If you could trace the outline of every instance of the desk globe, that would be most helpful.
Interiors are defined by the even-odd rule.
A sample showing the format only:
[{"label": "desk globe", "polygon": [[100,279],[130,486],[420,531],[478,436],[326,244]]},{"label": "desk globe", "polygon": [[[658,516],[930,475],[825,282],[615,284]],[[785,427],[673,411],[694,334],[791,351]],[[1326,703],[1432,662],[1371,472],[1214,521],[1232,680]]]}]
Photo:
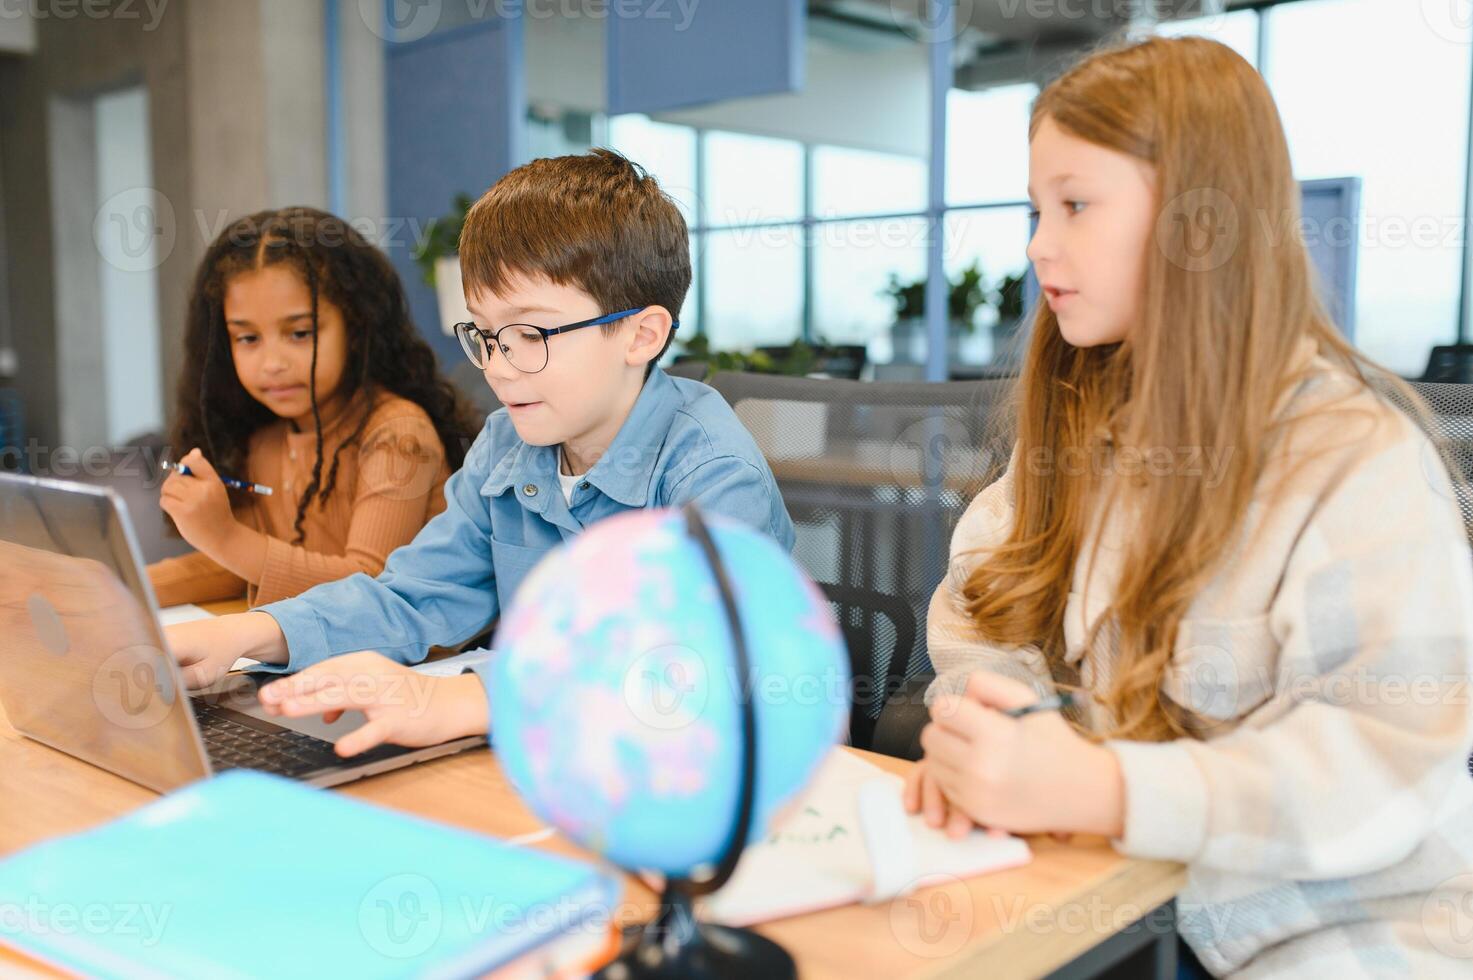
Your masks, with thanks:
[{"label": "desk globe", "polygon": [[634,512],[605,520],[540,562],[523,584],[496,634],[490,693],[492,744],[510,780],[536,813],[572,840],[633,871],[658,871],[667,878],[660,912],[650,924],[632,933],[620,958],[602,971],[606,978],[795,976],[793,961],[783,948],[753,932],[696,922],[693,899],[726,883],[746,845],[765,836],[776,812],[802,789],[846,729],[850,672],[840,630],[823,595],[778,544],[743,525],[688,509]]}]

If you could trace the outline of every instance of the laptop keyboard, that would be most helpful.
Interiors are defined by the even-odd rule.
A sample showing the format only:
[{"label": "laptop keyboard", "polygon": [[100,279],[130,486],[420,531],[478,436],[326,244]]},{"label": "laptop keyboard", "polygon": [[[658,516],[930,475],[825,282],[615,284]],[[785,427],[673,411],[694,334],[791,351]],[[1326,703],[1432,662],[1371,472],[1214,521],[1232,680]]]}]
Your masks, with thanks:
[{"label": "laptop keyboard", "polygon": [[397,745],[382,745],[346,759],[335,753],[331,742],[289,729],[195,698],[191,702],[208,755],[216,772],[239,768],[256,770],[297,778],[316,771],[361,765],[402,754],[410,750]]}]

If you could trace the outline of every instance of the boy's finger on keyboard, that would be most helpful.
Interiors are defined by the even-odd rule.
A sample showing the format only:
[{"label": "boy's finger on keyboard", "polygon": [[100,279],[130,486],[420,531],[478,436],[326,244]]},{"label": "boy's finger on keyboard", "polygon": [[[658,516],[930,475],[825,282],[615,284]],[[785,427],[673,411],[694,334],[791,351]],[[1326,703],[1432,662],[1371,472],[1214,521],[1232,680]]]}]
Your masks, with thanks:
[{"label": "boy's finger on keyboard", "polygon": [[380,744],[390,735],[390,723],[383,719],[374,719],[337,740],[334,747],[337,754],[343,757],[351,757]]}]

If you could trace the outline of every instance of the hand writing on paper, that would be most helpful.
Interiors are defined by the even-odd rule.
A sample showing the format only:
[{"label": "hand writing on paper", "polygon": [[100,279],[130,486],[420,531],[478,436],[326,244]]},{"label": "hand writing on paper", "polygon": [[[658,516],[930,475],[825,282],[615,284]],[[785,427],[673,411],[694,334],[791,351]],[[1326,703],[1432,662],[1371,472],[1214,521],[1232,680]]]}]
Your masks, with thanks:
[{"label": "hand writing on paper", "polygon": [[945,826],[948,833],[958,837],[970,829],[964,821],[1017,833],[1082,832],[1117,837],[1123,833],[1124,795],[1119,766],[1113,752],[1082,737],[1056,712],[1040,712],[1014,720],[1001,712],[1037,701],[1037,693],[1022,683],[985,671],[970,675],[964,695],[938,697],[931,710],[932,720],[920,737],[926,755],[907,784],[906,803],[911,812],[924,812],[930,826]]}]

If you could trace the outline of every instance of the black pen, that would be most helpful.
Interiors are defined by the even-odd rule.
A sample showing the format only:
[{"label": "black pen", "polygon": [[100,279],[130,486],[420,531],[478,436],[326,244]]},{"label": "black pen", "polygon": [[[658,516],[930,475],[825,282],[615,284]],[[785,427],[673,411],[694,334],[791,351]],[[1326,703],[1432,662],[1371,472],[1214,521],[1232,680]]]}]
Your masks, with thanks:
[{"label": "black pen", "polygon": [[1036,712],[1066,709],[1074,705],[1074,698],[1069,692],[1063,692],[1043,699],[1028,705],[1004,710],[1002,713],[1013,718],[1020,718]]}]

